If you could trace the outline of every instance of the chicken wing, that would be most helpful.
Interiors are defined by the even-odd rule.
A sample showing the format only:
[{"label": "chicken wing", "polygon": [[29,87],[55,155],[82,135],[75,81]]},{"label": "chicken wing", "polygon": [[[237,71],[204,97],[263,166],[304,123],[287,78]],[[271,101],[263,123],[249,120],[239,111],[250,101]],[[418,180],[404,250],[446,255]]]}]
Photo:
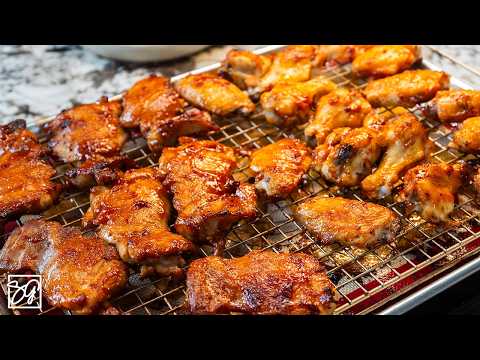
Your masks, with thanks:
[{"label": "chicken wing", "polygon": [[439,91],[433,99],[426,105],[425,110],[426,115],[436,118],[443,122],[459,122],[471,117],[475,117],[480,116],[480,91],[476,90],[471,90],[451,89],[453,90]]},{"label": "chicken wing", "polygon": [[62,186],[50,180],[57,172],[47,162],[41,159],[44,153],[34,134],[26,129],[26,124],[24,120],[16,120],[0,127],[0,218],[18,214],[39,212],[51,206],[57,198]]},{"label": "chicken wing", "polygon": [[18,228],[10,235],[4,247],[0,252],[0,272],[16,273],[26,271],[32,271],[41,275],[43,294],[52,306],[71,311],[78,314],[88,314],[94,311],[104,302],[124,286],[127,280],[127,268],[120,260],[114,247],[107,245],[100,239],[94,236],[83,236],[78,228],[66,228],[55,222],[40,220],[33,220]]},{"label": "chicken wing", "polygon": [[429,70],[408,70],[399,74],[373,81],[367,84],[364,93],[372,106],[377,107],[391,107],[401,106],[409,108],[432,99],[438,91],[447,89],[449,85],[449,77],[446,73]]},{"label": "chicken wing", "polygon": [[293,254],[253,251],[245,256],[233,259],[225,259],[213,256],[196,260],[189,267],[187,275],[187,306],[190,312],[196,314],[226,314],[230,313],[259,314],[332,314],[339,296],[325,272],[323,265],[313,256],[301,253]]},{"label": "chicken wing", "polygon": [[322,174],[326,180],[333,182],[341,186],[354,186],[359,185],[363,178],[370,174],[376,162],[380,157],[382,149],[377,132],[368,128],[363,127],[354,129],[348,128],[339,128],[334,130],[326,139],[325,143],[320,145],[315,149],[313,159],[313,166],[315,170]]},{"label": "chicken wing", "polygon": [[319,97],[323,96],[336,89],[336,84],[331,81],[320,77],[304,82],[290,83],[281,83],[274,86],[272,90],[261,95],[260,102],[267,122],[280,127],[289,127],[306,122],[312,115],[313,109],[313,105]]},{"label": "chicken wing", "polygon": [[420,47],[413,45],[383,45],[379,46],[374,46],[364,52],[363,54],[356,56],[352,63],[352,71],[354,75],[361,77],[368,77],[379,78],[394,75],[409,68],[415,63],[421,59],[421,51]]},{"label": "chicken wing", "polygon": [[458,189],[462,186],[466,172],[465,164],[459,163],[453,165],[447,164],[439,164],[427,163],[415,167],[407,171],[403,179],[404,187],[398,197],[398,201],[402,201],[406,202],[407,214],[416,211],[426,220],[435,223],[444,222],[448,220],[448,216],[454,209]]},{"label": "chicken wing", "polygon": [[84,218],[84,227],[98,226],[97,232],[98,236],[111,244],[116,245],[122,260],[128,263],[142,265],[142,274],[146,274],[152,270],[161,275],[179,275],[184,262],[182,254],[194,251],[193,243],[181,236],[170,232],[168,225],[171,211],[166,189],[161,184],[157,170],[152,168],[128,170],[111,189],[97,187],[91,190],[91,206]]},{"label": "chicken wing", "polygon": [[323,143],[325,139],[334,129],[342,127],[349,127],[353,128],[362,126],[363,120],[372,109],[370,105],[360,92],[353,90],[349,90],[345,88],[339,88],[320,98],[316,107],[316,112],[313,118],[305,129],[305,135],[308,137],[315,137],[318,145]]},{"label": "chicken wing", "polygon": [[48,143],[55,156],[65,162],[72,163],[78,168],[67,172],[66,176],[70,178],[72,183],[80,187],[90,186],[95,181],[100,184],[109,182],[116,177],[116,169],[128,161],[125,157],[120,155],[120,150],[127,139],[127,135],[120,126],[119,117],[121,113],[121,105],[118,101],[110,102],[105,98],[103,98],[97,103],[76,106],[59,114],[54,120],[45,125],[45,129],[51,138]]},{"label": "chicken wing", "polygon": [[390,195],[393,188],[400,178],[403,172],[414,166],[418,162],[426,158],[431,151],[433,145],[428,138],[428,132],[417,119],[415,116],[409,113],[404,113],[394,118],[384,126],[380,138],[381,145],[387,149],[378,167],[373,174],[367,177],[362,181],[361,186],[366,195],[372,198],[382,198]]},{"label": "chicken wing", "polygon": [[242,219],[250,219],[256,217],[256,197],[254,185],[248,184],[239,184],[233,180],[232,174],[237,165],[234,150],[215,141],[198,141],[187,138],[180,138],[181,146],[174,148],[165,148],[160,159],[159,168],[164,178],[163,183],[173,196],[173,204],[178,213],[175,228],[178,233],[190,240],[199,243],[209,242],[213,244],[217,254],[222,252],[224,244],[224,234],[228,232],[232,225]]},{"label": "chicken wing", "polygon": [[478,195],[480,196],[480,169],[478,169],[476,173],[473,177],[473,185]]},{"label": "chicken wing", "polygon": [[462,152],[467,153],[471,153],[476,154],[480,153],[480,116],[478,117],[473,117],[466,120],[461,124],[459,130],[454,133],[453,139],[449,145],[449,147],[454,148]]},{"label": "chicken wing", "polygon": [[324,66],[329,67],[346,64],[351,62],[358,56],[373,46],[374,45],[319,45],[318,50],[317,61],[319,66]]},{"label": "chicken wing", "polygon": [[311,163],[310,149],[304,144],[296,139],[283,139],[257,150],[252,154],[251,159],[250,169],[257,173],[255,185],[258,190],[265,193],[268,198],[285,198],[298,187],[298,185],[309,168]]},{"label": "chicken wing", "polygon": [[389,209],[379,205],[371,203],[337,197],[332,198],[317,196],[307,200],[294,208],[294,214],[296,219],[305,225],[306,229],[321,243],[325,245],[337,242],[346,246],[353,246],[361,248],[370,248],[379,243],[392,241],[400,228],[400,219]]},{"label": "chicken wing", "polygon": [[138,82],[126,92],[123,98],[123,112],[120,118],[120,123],[125,127],[139,127],[141,132],[146,139],[150,149],[155,152],[160,152],[163,146],[172,146],[179,136],[197,134],[201,135],[219,129],[207,112],[194,108],[187,109],[187,103],[173,88],[167,78],[153,75]]},{"label": "chicken wing", "polygon": [[197,75],[191,75],[184,78],[175,83],[175,88],[180,94],[184,98],[193,105],[196,106],[220,116],[227,116],[236,113],[243,115],[248,115],[255,110],[255,106],[249,98],[248,95],[232,83],[217,75],[211,74],[199,74]]}]

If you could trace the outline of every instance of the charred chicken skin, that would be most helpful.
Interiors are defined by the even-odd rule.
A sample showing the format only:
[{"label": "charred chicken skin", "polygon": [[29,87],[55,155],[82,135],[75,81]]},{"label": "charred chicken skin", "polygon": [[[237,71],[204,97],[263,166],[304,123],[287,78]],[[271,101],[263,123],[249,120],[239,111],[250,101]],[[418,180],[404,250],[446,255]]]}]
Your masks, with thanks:
[{"label": "charred chicken skin", "polygon": [[0,127],[0,218],[18,214],[39,212],[51,206],[57,198],[61,189],[61,185],[50,181],[56,173],[54,168],[40,158],[45,154],[34,134],[27,130],[25,121],[17,120]]},{"label": "charred chicken skin", "polygon": [[62,227],[59,223],[41,220],[34,220],[15,230],[9,237],[4,247],[0,252],[0,272],[17,273],[28,271],[32,271],[42,276],[42,284],[43,294],[48,301],[50,305],[79,314],[89,314],[96,310],[105,301],[123,287],[127,281],[127,271],[126,267],[119,258],[115,248],[105,244],[102,240],[94,236],[89,237],[82,235],[79,229]]},{"label": "charred chicken skin", "polygon": [[261,105],[267,122],[280,127],[289,127],[306,122],[312,116],[313,110],[313,104],[321,97],[336,89],[336,85],[332,81],[318,77],[305,82],[289,83],[281,83],[274,86],[271,91],[262,94],[260,100]]},{"label": "charred chicken skin", "polygon": [[217,254],[222,252],[224,244],[224,236],[230,229],[233,224],[243,219],[253,219],[256,215],[256,195],[254,186],[250,184],[239,184],[233,180],[232,174],[237,165],[234,150],[215,141],[198,141],[187,138],[180,138],[181,146],[174,148],[165,148],[160,159],[159,168],[164,178],[163,183],[173,196],[173,204],[178,213],[175,228],[177,233],[192,241],[199,243],[212,243]]},{"label": "charred chicken skin", "polygon": [[246,93],[242,91],[232,83],[217,75],[211,74],[199,74],[197,75],[191,75],[184,78],[175,83],[175,88],[180,94],[184,98],[193,105],[217,115],[222,116],[227,116],[236,113],[243,115],[248,115],[255,110],[255,106]]},{"label": "charred chicken skin", "polygon": [[364,93],[372,106],[377,107],[391,107],[401,106],[409,108],[432,99],[438,91],[447,89],[449,85],[449,77],[446,73],[429,70],[408,70],[399,74],[373,81],[367,84]]},{"label": "charred chicken skin", "polygon": [[398,196],[398,200],[406,202],[408,214],[415,211],[421,215],[425,220],[435,223],[444,222],[448,220],[448,216],[454,209],[457,197],[457,192],[462,185],[466,174],[466,168],[464,164],[458,163],[453,165],[447,164],[439,164],[427,163],[415,167],[407,171],[404,177],[404,187]]},{"label": "charred chicken skin", "polygon": [[415,165],[415,164],[424,159],[430,154],[433,145],[428,138],[428,132],[417,119],[415,116],[409,113],[404,113],[392,119],[383,127],[380,137],[380,143],[386,150],[378,167],[373,174],[368,176],[362,181],[361,186],[366,195],[372,198],[382,198],[390,195],[393,188],[400,179],[402,173]]},{"label": "charred chicken skin", "polygon": [[449,147],[457,149],[462,152],[467,153],[471,153],[476,154],[480,153],[480,116],[467,119],[461,124],[459,130],[454,133],[452,142],[449,145]]},{"label": "charred chicken skin", "polygon": [[55,156],[64,162],[73,163],[78,169],[65,173],[74,185],[81,187],[89,186],[94,183],[93,178],[98,184],[108,183],[117,176],[117,169],[128,160],[119,153],[128,136],[121,128],[119,118],[122,108],[119,102],[109,102],[106,98],[102,98],[98,103],[80,105],[64,111],[53,120],[45,125],[45,129],[51,137],[48,144]]},{"label": "charred chicken skin", "polygon": [[169,80],[165,77],[153,75],[138,82],[126,92],[123,98],[123,112],[120,118],[120,123],[125,127],[139,127],[142,134],[147,140],[149,148],[155,152],[159,152],[163,146],[173,146],[178,137],[188,135],[197,134],[201,135],[209,132],[218,130],[218,126],[213,121],[208,113],[195,108],[187,108],[187,103],[172,87]]},{"label": "charred chicken skin", "polygon": [[346,246],[354,246],[360,248],[370,248],[379,243],[392,241],[400,228],[400,219],[389,209],[379,205],[371,203],[337,197],[332,198],[317,196],[307,200],[294,208],[294,213],[297,220],[304,224],[307,230],[321,243],[325,245],[337,242]]},{"label": "charred chicken skin", "polygon": [[116,246],[122,260],[128,263],[142,265],[142,273],[145,275],[153,270],[160,275],[178,275],[182,273],[180,267],[184,265],[183,254],[194,250],[193,243],[181,236],[173,233],[169,230],[168,223],[171,212],[170,205],[165,188],[161,184],[157,170],[152,168],[128,170],[111,189],[100,187],[93,188],[91,192],[91,206],[84,218],[84,227],[98,226],[97,232],[98,236],[107,242]]},{"label": "charred chicken skin", "polygon": [[421,58],[421,51],[418,46],[410,45],[382,45],[380,46],[374,46],[367,50],[363,54],[356,56],[352,63],[352,71],[356,76],[378,78],[394,75],[409,68]]},{"label": "charred chicken skin", "polygon": [[453,89],[451,90],[439,91],[436,95],[426,106],[426,114],[436,118],[443,122],[459,122],[471,117],[475,117],[480,116],[480,91],[476,90],[469,90]]},{"label": "charred chicken skin", "polygon": [[326,138],[334,129],[344,127],[349,127],[353,128],[362,126],[364,117],[372,110],[370,105],[360,92],[343,88],[339,88],[322,97],[317,104],[316,112],[313,118],[305,129],[305,135],[310,138],[315,137],[318,145],[322,144]]},{"label": "charred chicken skin", "polygon": [[333,312],[338,295],[334,286],[328,278],[322,265],[315,257],[301,253],[293,254],[253,251],[243,257],[232,259],[226,259],[212,256],[196,260],[189,267],[187,275],[187,305],[190,312],[196,314],[226,314],[231,313],[256,314],[329,314]]},{"label": "charred chicken skin", "polygon": [[317,147],[314,152],[313,167],[327,180],[335,183],[341,186],[354,186],[359,185],[363,178],[370,174],[374,166],[381,154],[382,149],[377,132],[368,128],[362,127],[353,129],[349,128],[340,128],[336,129],[327,137],[325,142]]},{"label": "charred chicken skin", "polygon": [[255,186],[258,191],[265,193],[268,198],[285,198],[297,188],[303,177],[310,167],[311,161],[310,151],[308,147],[297,139],[283,139],[257,150],[252,154],[251,159],[250,169],[257,173]]}]

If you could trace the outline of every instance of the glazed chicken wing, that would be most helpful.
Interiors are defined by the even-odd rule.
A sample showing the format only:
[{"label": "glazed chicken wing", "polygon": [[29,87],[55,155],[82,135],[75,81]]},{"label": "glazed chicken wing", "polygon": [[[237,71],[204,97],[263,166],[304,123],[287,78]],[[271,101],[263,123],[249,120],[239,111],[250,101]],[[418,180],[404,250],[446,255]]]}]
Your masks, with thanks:
[{"label": "glazed chicken wing", "polygon": [[298,185],[309,168],[311,163],[310,150],[307,146],[298,140],[294,139],[283,139],[257,150],[252,154],[251,159],[250,169],[257,173],[255,187],[260,191],[265,193],[268,198],[285,198],[298,187]]},{"label": "glazed chicken wing", "polygon": [[416,211],[426,220],[436,223],[447,221],[449,215],[454,209],[458,190],[462,185],[466,171],[464,164],[458,163],[453,165],[447,164],[438,164],[428,163],[411,168],[404,176],[404,187],[398,197],[398,201],[405,201],[407,206],[407,214]]},{"label": "glazed chicken wing", "polygon": [[32,271],[41,275],[43,294],[52,306],[71,311],[78,314],[88,314],[94,311],[104,302],[124,286],[127,280],[127,269],[118,257],[115,248],[105,244],[102,240],[94,236],[83,236],[78,228],[64,228],[59,223],[40,220],[34,220],[15,230],[10,236],[0,253],[0,272],[16,273],[26,271]]},{"label": "glazed chicken wing", "polygon": [[165,148],[160,159],[160,170],[164,177],[163,183],[173,196],[173,204],[178,213],[175,228],[178,233],[190,240],[200,243],[208,242],[214,245],[216,253],[221,253],[224,245],[224,236],[229,230],[233,224],[243,219],[250,219],[256,217],[256,197],[254,185],[248,184],[239,184],[233,180],[232,174],[237,165],[234,150],[215,141],[198,141],[186,138],[180,138],[181,146],[174,148]]},{"label": "glazed chicken wing", "polygon": [[68,172],[66,174],[76,186],[82,187],[89,186],[93,183],[93,179],[100,184],[107,183],[116,177],[116,170],[128,160],[119,153],[127,139],[127,135],[120,126],[119,117],[121,113],[121,105],[118,101],[110,102],[105,98],[103,98],[97,103],[76,106],[69,110],[64,111],[53,120],[45,125],[45,129],[51,138],[48,144],[54,155],[64,162],[72,163],[78,168]]},{"label": "glazed chicken wing", "polygon": [[184,265],[183,254],[194,250],[193,243],[181,236],[173,233],[169,230],[168,223],[171,212],[166,190],[161,184],[157,170],[152,168],[128,170],[111,189],[97,187],[91,190],[91,206],[84,218],[84,227],[98,226],[97,233],[99,237],[116,246],[123,261],[132,264],[142,264],[142,273],[146,274],[152,269],[161,275],[177,275],[181,273],[180,267]]},{"label": "glazed chicken wing", "polygon": [[471,90],[451,89],[453,90],[439,91],[435,97],[425,106],[426,114],[436,118],[443,122],[459,122],[471,117],[475,117],[480,116],[480,91],[476,90]]},{"label": "glazed chicken wing", "polygon": [[339,88],[322,97],[317,104],[316,112],[313,118],[305,129],[305,135],[308,137],[315,137],[318,145],[323,143],[325,139],[334,129],[342,127],[349,127],[353,128],[362,126],[364,117],[372,110],[370,105],[360,92],[343,88]]},{"label": "glazed chicken wing", "polygon": [[332,198],[317,196],[307,200],[294,208],[294,213],[297,220],[304,224],[307,230],[321,243],[325,245],[337,242],[346,246],[354,246],[360,248],[369,248],[381,242],[388,242],[393,240],[400,228],[400,219],[389,209],[379,205],[371,203],[337,197]]},{"label": "glazed chicken wing", "polygon": [[480,116],[467,119],[461,124],[459,130],[454,133],[452,142],[449,145],[449,147],[457,149],[462,152],[467,153],[471,153],[476,154],[480,153]]},{"label": "glazed chicken wing", "polygon": [[213,121],[208,113],[195,108],[186,109],[187,103],[172,87],[169,80],[165,77],[153,75],[138,82],[126,92],[123,98],[123,112],[120,118],[121,124],[125,127],[139,127],[141,132],[146,139],[150,149],[155,152],[159,152],[163,146],[172,146],[178,137],[195,134],[199,135],[218,130],[218,126]]},{"label": "glazed chicken wing", "polygon": [[245,256],[233,259],[226,259],[212,256],[194,261],[188,269],[187,278],[187,306],[190,312],[196,314],[226,314],[230,313],[257,314],[332,314],[339,296],[320,262],[313,256],[301,253],[293,254],[253,251]]},{"label": "glazed chicken wing", "polygon": [[371,198],[382,198],[390,195],[393,188],[400,178],[403,172],[407,170],[428,156],[432,148],[432,144],[428,137],[428,132],[417,119],[415,116],[409,113],[404,113],[394,118],[384,126],[380,137],[382,146],[387,149],[378,167],[374,173],[363,180],[361,184],[363,191]]},{"label": "glazed chicken wing", "polygon": [[352,63],[352,71],[356,76],[363,77],[368,77],[379,78],[394,75],[409,68],[421,58],[421,51],[420,47],[413,45],[382,45],[380,46],[374,46],[364,52],[363,54],[356,56]]},{"label": "glazed chicken wing", "polygon": [[371,45],[318,45],[318,54],[317,61],[319,66],[323,66],[330,67],[338,65],[346,64],[351,62],[358,56],[363,53],[367,50],[373,46]]},{"label": "glazed chicken wing", "polygon": [[336,85],[332,81],[318,77],[305,82],[289,83],[281,83],[274,86],[271,91],[262,94],[260,100],[261,105],[267,122],[280,127],[289,127],[306,122],[311,117],[313,110],[313,105],[317,99],[336,89]]},{"label": "glazed chicken wing", "polygon": [[377,132],[368,128],[362,127],[353,129],[349,128],[339,128],[334,130],[326,139],[325,143],[320,145],[315,149],[314,154],[313,166],[315,170],[322,174],[324,178],[341,186],[357,186],[366,176],[370,174],[374,165],[379,158],[381,154],[382,149]]},{"label": "glazed chicken wing", "polygon": [[377,107],[391,107],[401,106],[409,108],[432,99],[438,91],[447,89],[449,85],[449,77],[446,73],[429,70],[408,70],[399,74],[373,81],[367,84],[364,93],[372,106]]},{"label": "glazed chicken wing", "polygon": [[61,186],[50,180],[56,173],[54,168],[41,159],[44,151],[38,142],[34,134],[27,130],[25,121],[17,120],[0,127],[0,219],[15,214],[33,213],[41,211],[52,205],[59,195]]},{"label": "glazed chicken wing", "polygon": [[248,115],[255,110],[255,106],[249,98],[248,95],[232,83],[217,75],[211,74],[200,74],[188,76],[180,80],[175,84],[175,88],[180,94],[184,98],[193,105],[196,106],[220,116],[227,116],[236,113],[243,115]]}]

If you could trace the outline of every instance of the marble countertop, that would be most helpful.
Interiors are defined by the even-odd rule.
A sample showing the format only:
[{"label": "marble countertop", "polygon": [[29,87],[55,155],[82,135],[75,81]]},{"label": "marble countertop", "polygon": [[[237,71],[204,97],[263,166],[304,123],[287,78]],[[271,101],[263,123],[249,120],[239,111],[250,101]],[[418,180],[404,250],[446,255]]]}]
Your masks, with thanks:
[{"label": "marble countertop", "polygon": [[[37,118],[52,115],[75,104],[95,101],[102,95],[113,96],[129,88],[133,83],[151,73],[158,73],[170,76],[221,60],[226,52],[234,46],[215,46],[183,59],[155,64],[140,64],[122,63],[99,57],[77,46],[65,45],[0,45],[0,122],[7,122],[17,118],[22,118],[31,121]],[[438,48],[457,58],[464,63],[480,70],[480,45],[434,45]],[[443,64],[444,60],[429,54],[426,58],[442,65],[449,71],[449,64]],[[252,49],[263,45],[236,45],[241,48]],[[469,81],[469,73],[458,75],[464,80]]]}]

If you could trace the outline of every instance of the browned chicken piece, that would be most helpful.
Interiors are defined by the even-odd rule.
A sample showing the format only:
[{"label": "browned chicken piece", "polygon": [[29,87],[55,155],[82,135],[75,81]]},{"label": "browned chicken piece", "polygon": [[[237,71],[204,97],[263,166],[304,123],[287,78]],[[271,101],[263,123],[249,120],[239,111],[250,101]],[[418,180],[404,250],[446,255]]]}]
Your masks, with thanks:
[{"label": "browned chicken piece", "polygon": [[175,83],[175,89],[189,102],[194,105],[220,116],[227,116],[236,113],[247,116],[255,110],[255,106],[246,93],[242,91],[232,83],[217,75],[211,74],[199,74],[197,75],[191,75],[184,78]]},{"label": "browned chicken piece", "polygon": [[180,275],[182,272],[181,268],[185,263],[181,255],[194,251],[194,246],[190,241],[179,235],[173,233],[169,230],[168,223],[171,213],[171,208],[166,189],[162,186],[157,169],[149,168],[128,170],[111,189],[100,187],[93,188],[91,192],[91,206],[84,218],[84,227],[98,226],[97,232],[98,236],[107,242],[116,246],[122,260],[128,263],[142,265],[142,274],[147,274],[153,270],[160,275]]},{"label": "browned chicken piece", "polygon": [[165,148],[160,159],[159,168],[164,178],[163,183],[173,196],[173,204],[178,213],[175,225],[176,232],[190,240],[199,243],[210,243],[214,245],[217,255],[223,251],[224,243],[224,236],[230,229],[232,225],[243,219],[253,219],[256,215],[256,197],[254,185],[248,184],[239,184],[233,180],[232,174],[237,165],[234,150],[215,141],[198,141],[188,138],[180,138],[181,146],[174,148]]},{"label": "browned chicken piece", "polygon": [[373,174],[367,177],[362,181],[361,186],[366,195],[372,198],[382,198],[390,195],[393,188],[400,179],[402,173],[415,165],[415,164],[424,159],[430,154],[433,145],[428,138],[428,132],[417,119],[415,116],[409,113],[405,113],[394,118],[384,126],[380,138],[381,145],[387,149],[378,167]]},{"label": "browned chicken piece", "polygon": [[476,173],[473,177],[473,185],[478,195],[480,196],[480,169],[478,169]]},{"label": "browned chicken piece", "polygon": [[127,268],[118,257],[115,248],[105,244],[102,240],[95,236],[83,236],[78,228],[70,227],[62,227],[59,223],[42,220],[33,220],[18,228],[10,235],[4,247],[0,252],[0,272],[17,273],[32,271],[42,276],[42,286],[43,294],[51,306],[71,311],[77,314],[89,314],[99,308],[101,304],[126,285],[127,279]]},{"label": "browned chicken piece", "polygon": [[308,137],[315,137],[318,145],[323,143],[325,139],[334,129],[342,127],[349,127],[353,128],[362,126],[364,117],[372,110],[370,105],[360,92],[353,90],[349,90],[345,88],[339,88],[320,98],[316,107],[316,112],[313,118],[305,129],[305,135]]},{"label": "browned chicken piece", "polygon": [[323,66],[329,67],[346,64],[351,62],[358,56],[373,46],[374,45],[318,45],[318,55],[317,59],[318,65]]},{"label": "browned chicken piece", "polygon": [[306,122],[312,116],[313,110],[313,104],[321,97],[336,89],[336,84],[331,81],[321,77],[318,77],[311,80],[304,82],[276,84],[271,91],[262,94],[260,100],[261,105],[267,122],[280,127],[289,127]]},{"label": "browned chicken piece", "polygon": [[377,107],[391,107],[401,106],[409,108],[432,99],[438,91],[449,88],[449,77],[446,73],[429,70],[408,70],[399,74],[373,81],[367,84],[364,93],[372,106]]},{"label": "browned chicken piece", "polygon": [[26,129],[26,124],[24,120],[16,120],[0,127],[0,218],[18,214],[39,212],[51,206],[58,197],[62,186],[50,180],[57,172],[46,162],[40,158],[45,154],[34,134]]},{"label": "browned chicken piece", "polygon": [[400,221],[393,211],[385,207],[375,204],[356,200],[352,200],[339,197],[325,197],[317,196],[307,200],[294,208],[295,219],[304,224],[306,228],[321,244],[325,245],[337,242],[346,246],[354,246],[360,248],[370,248],[379,243],[393,241],[400,228]]},{"label": "browned chicken piece", "polygon": [[310,149],[303,143],[296,139],[283,139],[255,151],[251,157],[250,169],[257,173],[255,185],[257,190],[265,194],[270,198],[285,198],[297,188],[305,174],[308,170],[312,160],[310,154]]},{"label": "browned chicken piece", "polygon": [[378,133],[374,130],[364,127],[352,129],[350,128],[339,128],[334,130],[326,139],[325,143],[320,145],[315,149],[314,154],[313,166],[315,170],[322,174],[325,179],[341,186],[357,186],[368,175],[370,175],[373,168],[380,156],[382,148],[379,139]]},{"label": "browned chicken piece", "polygon": [[252,52],[244,50],[230,50],[227,54],[225,59],[222,64],[221,74],[231,81],[241,89],[253,94],[261,79],[266,73],[272,64],[272,56],[266,55],[257,55]]},{"label": "browned chicken piece", "polygon": [[415,211],[426,220],[435,223],[444,222],[448,220],[448,216],[453,211],[456,202],[458,189],[462,186],[466,172],[465,164],[459,163],[453,165],[447,164],[439,164],[427,163],[415,167],[407,171],[403,179],[404,187],[398,197],[398,201],[402,201],[406,202],[407,214]]},{"label": "browned chicken piece", "polygon": [[394,75],[403,71],[409,68],[421,59],[421,48],[414,45],[381,45],[379,46],[374,46],[363,53],[363,54],[356,56],[352,63],[352,71],[354,75],[361,77],[366,77],[379,78]]},{"label": "browned chicken piece", "polygon": [[274,58],[271,66],[266,74],[261,79],[257,91],[261,93],[272,89],[274,85],[283,82],[303,82],[309,80],[313,69],[317,62],[318,50],[317,46],[309,45],[291,45],[277,53]]},{"label": "browned chicken piece", "polygon": [[439,91],[436,95],[426,106],[426,111],[427,116],[431,116],[443,122],[459,122],[471,117],[480,116],[480,90],[469,90],[453,89],[451,90]]},{"label": "browned chicken piece", "polygon": [[83,187],[90,186],[95,181],[100,184],[107,183],[116,177],[116,169],[127,161],[125,157],[120,155],[120,150],[127,139],[127,135],[120,126],[119,117],[121,113],[122,107],[119,101],[110,102],[104,97],[97,103],[76,106],[59,114],[55,119],[45,125],[45,129],[51,137],[48,144],[56,157],[65,162],[72,163],[78,168],[68,172],[66,174],[76,186]]},{"label": "browned chicken piece", "polygon": [[374,130],[378,131],[382,130],[385,125],[393,118],[398,115],[392,112],[382,109],[377,109],[372,110],[363,120],[363,126]]},{"label": "browned chicken piece", "polygon": [[335,308],[339,296],[327,275],[322,264],[314,256],[302,253],[290,254],[284,253],[278,254],[268,251],[253,251],[240,258],[228,259],[212,256],[193,261],[187,272],[187,309],[194,314],[225,314],[234,313],[271,315],[276,314],[331,314]]},{"label": "browned chicken piece", "polygon": [[453,139],[449,145],[449,147],[454,148],[462,152],[467,153],[471,153],[476,154],[480,153],[480,117],[473,117],[464,121],[460,126],[459,130],[454,133]]},{"label": "browned chicken piece", "polygon": [[207,112],[194,108],[187,108],[187,103],[171,86],[169,79],[161,76],[152,75],[140,81],[127,91],[123,98],[123,112],[120,118],[120,123],[125,127],[139,127],[141,132],[146,139],[150,149],[155,152],[160,152],[163,146],[172,146],[178,137],[195,134],[202,135],[219,129]]}]

